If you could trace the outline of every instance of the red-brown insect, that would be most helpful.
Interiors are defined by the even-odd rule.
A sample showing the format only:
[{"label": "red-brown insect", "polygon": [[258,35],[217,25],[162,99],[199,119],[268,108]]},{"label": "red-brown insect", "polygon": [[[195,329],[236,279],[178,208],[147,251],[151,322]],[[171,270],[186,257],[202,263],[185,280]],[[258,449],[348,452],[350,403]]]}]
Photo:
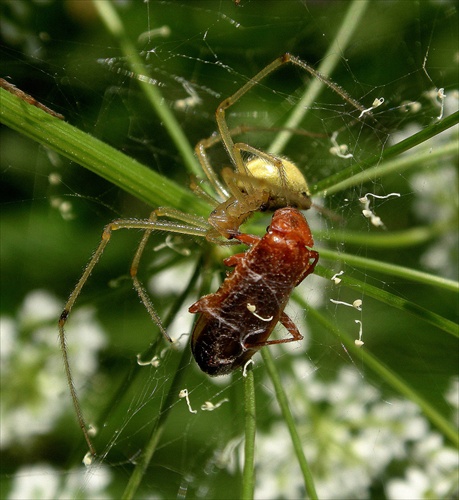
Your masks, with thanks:
[{"label": "red-brown insect", "polygon": [[[313,239],[308,223],[302,214],[295,208],[288,207],[276,210],[267,232],[262,238],[246,234],[234,235],[237,240],[252,246],[247,252],[231,256],[224,261],[225,265],[236,268],[226,279],[217,292],[204,296],[189,308],[190,313],[201,313],[192,333],[191,348],[194,356],[201,369],[209,375],[221,375],[226,374],[242,366],[263,346],[296,341],[303,338],[293,321],[284,313],[284,309],[294,288],[313,272],[319,257],[319,253],[309,248],[313,246]],[[268,340],[274,328],[279,321],[292,334],[290,338],[275,340]]]}]

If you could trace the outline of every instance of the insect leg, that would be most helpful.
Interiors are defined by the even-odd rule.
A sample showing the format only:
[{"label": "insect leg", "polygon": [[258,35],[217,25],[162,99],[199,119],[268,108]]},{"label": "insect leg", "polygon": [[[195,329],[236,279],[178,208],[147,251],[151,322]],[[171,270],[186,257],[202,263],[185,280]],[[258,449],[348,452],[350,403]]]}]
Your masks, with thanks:
[{"label": "insect leg", "polygon": [[299,285],[309,274],[313,273],[316,265],[319,259],[319,254],[317,251],[313,250],[309,250],[309,254],[310,258],[314,259],[312,263],[311,263],[306,267],[304,271],[299,277],[295,286]]},{"label": "insect leg", "polygon": [[251,246],[255,244],[260,241],[261,238],[257,236],[244,233],[241,233],[236,235],[235,234],[234,238],[238,239],[240,242]]},{"label": "insect leg", "polygon": [[235,254],[223,260],[224,265],[230,267],[235,267],[240,261],[244,259],[246,254],[243,252],[241,253]]},{"label": "insect leg", "polygon": [[284,327],[288,330],[292,337],[284,339],[269,340],[262,342],[253,342],[255,343],[246,342],[245,347],[250,349],[251,348],[255,348],[272,345],[279,344],[288,343],[304,339],[293,321],[283,312],[281,315],[279,320]]}]

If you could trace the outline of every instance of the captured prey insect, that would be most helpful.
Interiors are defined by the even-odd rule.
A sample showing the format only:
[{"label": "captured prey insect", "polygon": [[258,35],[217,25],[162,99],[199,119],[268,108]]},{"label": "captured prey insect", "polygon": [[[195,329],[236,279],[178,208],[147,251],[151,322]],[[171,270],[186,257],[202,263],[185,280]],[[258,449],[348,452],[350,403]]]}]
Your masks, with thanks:
[{"label": "captured prey insect", "polygon": [[[280,320],[297,340],[302,337],[283,311],[291,290],[312,271],[317,260],[317,252],[306,249],[313,244],[307,222],[303,235],[292,227],[287,232],[293,239],[286,238],[283,246],[284,233],[276,233],[277,224],[303,218],[295,210],[289,218],[284,212],[277,213],[271,225],[271,232],[259,241],[254,237],[241,233],[240,226],[255,212],[281,209],[288,207],[305,210],[312,206],[308,185],[302,173],[294,163],[284,157],[262,151],[242,142],[232,141],[245,127],[229,128],[226,118],[226,111],[272,72],[287,64],[291,64],[303,70],[335,92],[358,112],[362,113],[365,108],[351,97],[340,87],[316,71],[305,62],[289,54],[284,54],[266,66],[231,96],[223,100],[215,110],[218,133],[198,142],[195,151],[203,171],[215,193],[212,197],[196,182],[193,190],[214,205],[208,219],[167,207],[156,208],[147,219],[118,219],[106,225],[99,244],[67,301],[59,319],[59,337],[67,379],[78,420],[90,450],[90,455],[95,455],[73,382],[65,337],[65,326],[71,311],[87,281],[111,239],[113,232],[122,229],[136,229],[144,232],[131,263],[130,272],[134,287],[150,316],[166,339],[172,342],[138,276],[140,261],[152,232],[159,231],[202,237],[213,243],[228,244],[237,240],[254,246],[245,254],[229,258],[226,263],[235,267],[232,277],[224,287],[212,298],[203,298],[192,307],[192,312],[201,312],[193,337],[193,350],[202,369],[208,373],[224,373],[239,366],[263,345],[280,342],[267,340],[275,325]],[[240,301],[234,304],[234,314],[242,315],[251,329],[236,338],[232,331],[225,350],[225,336],[216,337],[214,329],[218,324],[217,316],[224,321],[230,317],[222,290],[235,286],[236,281],[241,291]],[[206,151],[218,143],[222,143],[234,168],[222,168],[219,176],[213,167]],[[248,262],[256,273],[262,273],[266,280],[266,289],[271,295],[265,306],[262,300],[264,291],[260,288],[251,293],[251,284],[257,284],[254,271],[243,271]],[[291,241],[301,241],[296,254],[289,246]],[[214,339],[218,345],[214,351],[207,349]],[[255,267],[258,253],[260,268]],[[210,319],[212,309],[216,318]],[[282,274],[287,276],[284,284]]]},{"label": "captured prey insect", "polygon": [[[221,375],[226,374],[242,366],[263,346],[297,341],[303,338],[293,321],[285,314],[284,309],[294,288],[313,272],[319,257],[318,252],[311,249],[313,245],[313,239],[308,223],[302,214],[295,208],[288,207],[276,210],[266,234],[261,238],[247,234],[239,234],[234,236],[238,241],[252,246],[247,252],[234,255],[224,260],[225,265],[235,268],[225,280],[217,292],[204,296],[188,309],[193,313],[200,313],[192,334],[191,347],[194,356],[201,369],[209,375]],[[275,340],[268,340],[274,328],[279,321],[291,334],[290,338]]]}]

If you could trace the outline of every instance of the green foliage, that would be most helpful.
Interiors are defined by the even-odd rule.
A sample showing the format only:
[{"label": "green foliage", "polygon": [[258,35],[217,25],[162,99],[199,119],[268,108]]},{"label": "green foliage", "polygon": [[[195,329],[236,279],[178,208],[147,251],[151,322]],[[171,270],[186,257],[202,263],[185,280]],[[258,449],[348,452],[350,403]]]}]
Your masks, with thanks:
[{"label": "green foliage", "polygon": [[[452,4],[372,2],[349,22],[345,16],[356,4],[344,2],[305,6],[302,1],[243,1],[235,2],[127,2],[112,11],[110,2],[95,2],[97,9],[81,11],[78,2],[4,2],[3,60],[8,81],[66,117],[63,122],[1,89],[2,243],[2,422],[11,426],[3,447],[2,482],[6,491],[20,491],[19,477],[58,477],[54,490],[45,490],[48,496],[65,495],[86,498],[103,491],[114,498],[144,495],[231,498],[276,491],[278,496],[333,496],[332,485],[356,497],[390,497],[401,479],[410,484],[409,470],[423,471],[457,447],[458,286],[457,279],[457,88],[457,14]],[[242,86],[256,72],[287,50],[318,68],[324,58],[332,79],[366,107],[381,96],[386,102],[363,119],[335,93],[324,87],[306,109],[302,98],[312,80],[295,68],[284,68],[245,96],[228,114],[229,126],[248,125],[240,140],[265,150],[285,131],[288,136],[282,151],[304,171],[318,204],[327,207],[322,215],[313,209],[308,212],[321,260],[316,273],[294,295],[291,315],[307,338],[293,350],[271,349],[258,358],[248,381],[239,375],[217,382],[198,372],[187,350],[168,350],[132,290],[127,274],[140,234],[115,234],[69,320],[69,347],[86,418],[100,429],[94,440],[99,453],[100,491],[77,472],[84,450],[66,390],[56,338],[60,302],[64,303],[107,222],[118,217],[147,218],[152,207],[167,206],[205,217],[211,208],[187,187],[195,176],[203,176],[191,151],[195,143],[215,132],[214,112],[219,102]],[[145,256],[141,274],[166,325],[182,319],[188,306],[199,296],[215,289],[225,249],[186,237]],[[385,224],[376,228],[363,215],[359,199],[369,192],[382,196],[396,192],[402,196],[385,200],[370,198],[370,206]],[[190,413],[177,393],[186,386],[194,410],[206,401],[222,404],[212,412]],[[454,477],[443,494],[434,488],[450,469],[446,464],[430,478],[431,496],[454,496]],[[330,137],[334,131],[354,156],[347,160],[330,154]],[[211,153],[216,170],[230,162],[221,147]],[[441,101],[427,92],[438,87],[446,89],[444,116],[439,119]],[[247,229],[262,234],[269,218],[258,216]],[[329,298],[348,303],[362,299],[362,312],[330,303]],[[293,131],[283,129],[297,110],[307,111]],[[159,368],[136,365],[136,353],[143,359],[160,358]],[[362,321],[364,346],[356,348],[357,320]],[[190,323],[170,327],[176,336],[189,331]],[[164,242],[165,234],[153,234],[150,249]],[[245,468],[242,448],[244,431],[256,441],[247,440]],[[330,279],[339,271],[345,272],[339,285]],[[349,35],[347,41],[335,41],[342,31]],[[364,445],[375,454],[365,460]],[[146,31],[167,26],[160,35]],[[62,462],[75,482],[67,481]]]}]

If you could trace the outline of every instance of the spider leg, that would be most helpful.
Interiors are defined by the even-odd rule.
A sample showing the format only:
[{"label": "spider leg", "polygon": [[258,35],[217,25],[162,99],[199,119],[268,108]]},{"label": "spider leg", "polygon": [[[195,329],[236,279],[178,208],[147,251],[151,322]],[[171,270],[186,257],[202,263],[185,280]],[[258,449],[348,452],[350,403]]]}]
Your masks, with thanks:
[{"label": "spider leg", "polygon": [[[111,239],[113,231],[121,229],[140,229],[145,231],[132,262],[130,272],[136,290],[152,318],[158,326],[166,339],[171,340],[164,328],[144,288],[136,276],[140,260],[151,232],[157,230],[162,230],[174,233],[187,234],[201,237],[205,237],[208,231],[208,225],[204,219],[184,213],[174,209],[158,208],[152,212],[149,219],[118,219],[105,226],[100,242],[78,282],[68,299],[60,316],[58,324],[59,338],[67,380],[78,422],[88,446],[90,454],[94,457],[97,453],[91,440],[74,384],[66,345],[65,326],[71,311],[83,288]],[[180,221],[158,221],[157,216],[168,216]]]},{"label": "spider leg", "polygon": [[[141,257],[152,231],[151,229],[146,229],[131,264],[130,271],[130,275],[133,281],[133,285],[139,296],[144,306],[152,319],[156,324],[163,335],[171,344],[172,342],[171,338],[165,329],[158,314],[155,309],[145,288],[140,281],[137,275],[138,270]],[[157,219],[156,211],[153,211],[150,215],[149,219],[154,223]]]}]

